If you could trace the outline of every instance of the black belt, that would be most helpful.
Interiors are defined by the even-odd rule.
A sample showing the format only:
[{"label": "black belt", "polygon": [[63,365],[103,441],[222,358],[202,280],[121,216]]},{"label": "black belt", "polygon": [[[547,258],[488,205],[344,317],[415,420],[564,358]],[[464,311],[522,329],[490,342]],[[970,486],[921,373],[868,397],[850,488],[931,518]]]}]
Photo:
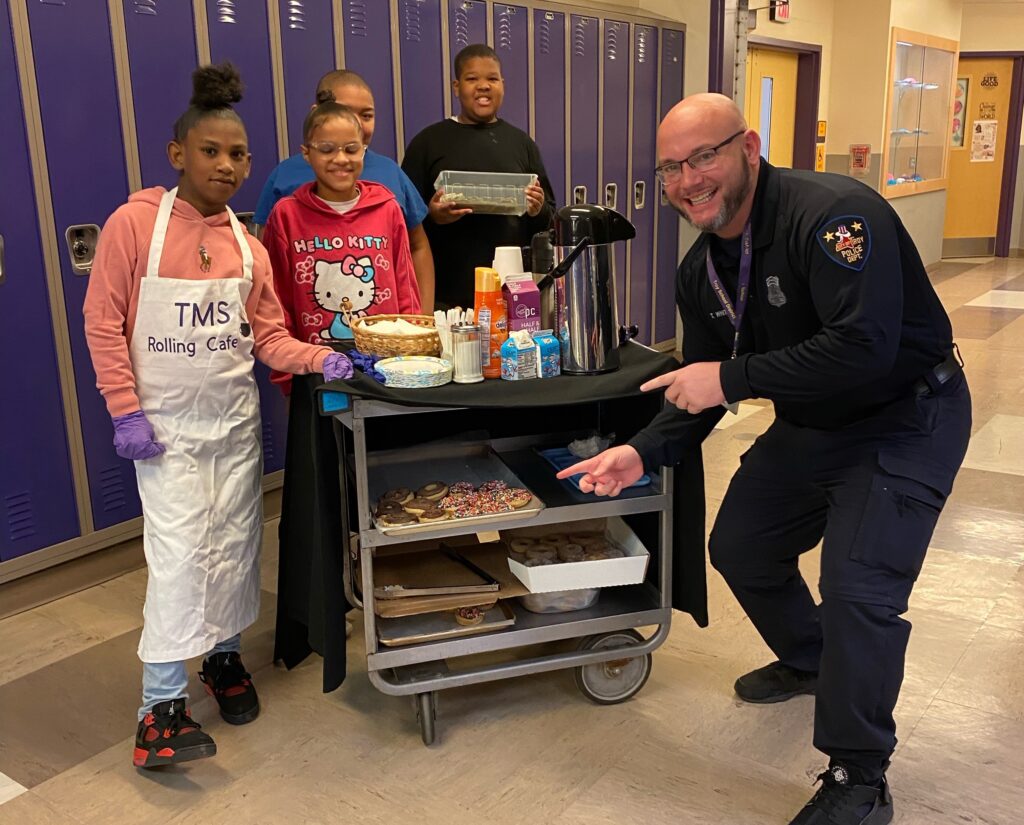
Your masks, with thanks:
[{"label": "black belt", "polygon": [[936,391],[943,385],[962,371],[963,363],[954,344],[954,349],[948,355],[945,360],[914,382],[913,390],[916,395],[924,395]]}]

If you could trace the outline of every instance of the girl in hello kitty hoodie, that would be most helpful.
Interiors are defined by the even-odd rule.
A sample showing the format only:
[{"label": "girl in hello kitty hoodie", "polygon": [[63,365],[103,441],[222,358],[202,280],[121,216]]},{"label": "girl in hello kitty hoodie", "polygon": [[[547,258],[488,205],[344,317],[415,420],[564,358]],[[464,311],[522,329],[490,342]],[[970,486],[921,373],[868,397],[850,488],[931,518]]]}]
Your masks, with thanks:
[{"label": "girl in hello kitty hoodie", "polygon": [[[269,216],[262,239],[273,266],[275,289],[284,310],[286,327],[299,340],[321,344],[352,339],[351,322],[361,316],[383,314],[417,314],[422,310],[402,211],[390,190],[381,184],[359,180],[365,149],[360,121],[352,110],[329,99],[316,106],[305,120],[303,151],[317,178],[278,202]],[[290,375],[276,373],[271,377],[287,393],[290,388]]]}]

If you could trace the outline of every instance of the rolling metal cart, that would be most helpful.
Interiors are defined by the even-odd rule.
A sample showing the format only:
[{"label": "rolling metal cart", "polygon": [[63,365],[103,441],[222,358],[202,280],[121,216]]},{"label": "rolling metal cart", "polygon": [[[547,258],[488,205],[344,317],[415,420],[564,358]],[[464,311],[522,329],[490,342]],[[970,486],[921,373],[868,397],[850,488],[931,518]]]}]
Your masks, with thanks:
[{"label": "rolling metal cart", "polygon": [[[650,487],[629,489],[614,500],[585,495],[555,478],[555,471],[533,448],[563,444],[580,433],[537,433],[484,440],[492,451],[547,506],[528,518],[500,518],[484,527],[448,521],[408,535],[386,535],[370,520],[372,476],[390,457],[367,449],[367,426],[376,424],[407,428],[411,415],[466,412],[465,408],[417,407],[371,399],[351,398],[344,410],[332,413],[344,472],[354,475],[356,516],[349,515],[358,540],[345,555],[344,589],[350,603],[363,609],[368,674],[373,685],[384,694],[413,697],[424,744],[433,744],[437,730],[437,694],[445,689],[562,669],[573,669],[576,683],[583,695],[599,704],[615,704],[629,699],[643,687],[651,671],[653,651],[668,637],[672,612],[672,469],[667,467],[652,475]],[[419,540],[542,525],[566,525],[586,519],[637,516],[657,522],[657,547],[646,547],[652,553],[645,583],[604,588],[597,603],[586,609],[564,613],[536,614],[514,604],[515,625],[494,632],[385,648],[379,641],[374,599],[374,557],[379,548]],[[460,659],[476,654],[506,651],[556,641],[575,643],[575,649],[502,662],[459,667]],[[423,444],[402,450],[403,460],[425,462],[436,468],[451,451],[452,441]],[[344,430],[351,431],[354,455],[349,455]],[[654,626],[657,630],[646,639],[637,629]]]}]

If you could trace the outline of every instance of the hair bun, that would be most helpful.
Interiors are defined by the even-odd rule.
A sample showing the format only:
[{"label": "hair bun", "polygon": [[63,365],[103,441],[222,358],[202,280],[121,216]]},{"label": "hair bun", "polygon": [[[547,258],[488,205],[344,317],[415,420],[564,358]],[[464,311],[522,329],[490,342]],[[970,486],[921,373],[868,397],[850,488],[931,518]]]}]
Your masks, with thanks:
[{"label": "hair bun", "polygon": [[192,74],[193,92],[190,105],[202,110],[211,110],[227,108],[242,100],[243,84],[237,69],[230,61],[215,65],[200,66]]},{"label": "hair bun", "polygon": [[336,98],[332,89],[319,89],[317,92],[315,101],[317,105],[332,102],[336,102]]}]

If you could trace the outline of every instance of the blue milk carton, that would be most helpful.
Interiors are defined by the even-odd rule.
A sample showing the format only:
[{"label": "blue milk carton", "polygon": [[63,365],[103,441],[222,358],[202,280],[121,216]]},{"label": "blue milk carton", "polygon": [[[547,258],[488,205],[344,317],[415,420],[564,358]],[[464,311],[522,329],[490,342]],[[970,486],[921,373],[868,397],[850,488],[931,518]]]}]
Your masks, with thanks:
[{"label": "blue milk carton", "polygon": [[544,378],[558,376],[561,372],[561,346],[559,341],[554,335],[552,330],[543,330],[532,334],[537,350],[537,357],[540,373],[540,377]]},{"label": "blue milk carton", "polygon": [[501,379],[506,380],[524,380],[538,377],[538,368],[537,347],[529,332],[522,330],[511,332],[501,347]]}]

